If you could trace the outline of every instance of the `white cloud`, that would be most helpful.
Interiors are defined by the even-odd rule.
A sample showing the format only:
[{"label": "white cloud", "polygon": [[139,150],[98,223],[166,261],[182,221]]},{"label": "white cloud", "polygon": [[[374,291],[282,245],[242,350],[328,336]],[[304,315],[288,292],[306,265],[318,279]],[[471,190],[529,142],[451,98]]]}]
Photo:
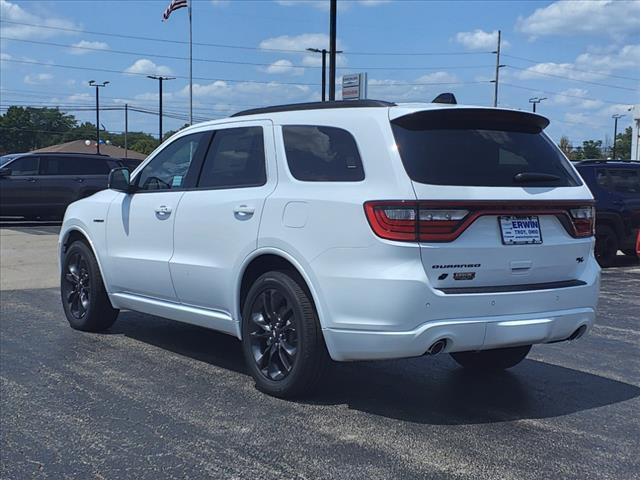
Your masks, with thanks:
[{"label": "white cloud", "polygon": [[451,85],[447,88],[447,84],[455,83],[459,81],[455,75],[443,71],[439,71],[418,77],[414,80],[404,81],[385,79],[369,79],[368,85],[369,97],[371,98],[402,102],[429,102],[439,94],[445,91],[451,91],[452,87],[460,87],[457,85]]},{"label": "white cloud", "polygon": [[107,43],[98,41],[92,41],[82,40],[73,44],[69,52],[74,55],[82,55],[90,53],[95,50],[108,50],[109,46]]},{"label": "white cloud", "polygon": [[79,103],[80,102],[91,102],[95,101],[95,97],[92,95],[86,92],[81,92],[83,93],[78,93],[68,96],[66,100],[73,103],[75,102]]},{"label": "white cloud", "polygon": [[640,2],[636,1],[591,0],[593,1],[558,1],[544,7],[536,9],[533,14],[525,18],[519,18],[516,26],[517,30],[534,38],[547,35],[563,35],[586,34],[605,36],[622,36],[640,31]]},{"label": "white cloud", "polygon": [[4,52],[0,52],[0,60],[8,60],[12,59],[12,57],[11,55]]},{"label": "white cloud", "polygon": [[[30,13],[17,4],[4,0],[0,0],[0,18],[6,21],[16,22],[28,24],[34,24],[60,28],[79,29],[80,27],[69,20],[45,16],[41,16]],[[0,32],[3,36],[21,39],[39,39],[48,38],[61,35],[71,35],[76,34],[73,32],[60,30],[8,23],[2,23],[0,26]]]},{"label": "white cloud", "polygon": [[[266,39],[260,42],[259,48],[269,50],[269,49],[299,51],[304,50],[307,48],[316,48],[320,49],[325,48],[329,49],[329,36],[323,33],[306,33],[294,36],[284,35],[278,37],[274,37]],[[340,50],[344,49],[339,39],[337,41],[337,49]]]},{"label": "white cloud", "polygon": [[[498,31],[487,32],[477,28],[476,30],[468,32],[458,32],[455,37],[455,40],[469,50],[495,50],[497,43]],[[509,46],[509,42],[501,38],[501,48],[505,48]]]},{"label": "white cloud", "polygon": [[48,83],[53,79],[53,75],[49,73],[40,73],[36,74],[29,74],[24,77],[24,83],[31,85],[43,84]]},{"label": "white cloud", "polygon": [[146,59],[139,59],[126,69],[123,71],[126,73],[138,74],[153,75],[172,75],[172,70],[167,66],[157,65],[150,60]]},{"label": "white cloud", "polygon": [[299,67],[295,67],[291,61],[285,59],[281,59],[274,62],[266,68],[266,72],[270,74],[281,74],[302,75],[304,72],[304,68]]},{"label": "white cloud", "polygon": [[454,83],[460,80],[453,74],[443,71],[438,71],[433,73],[427,74],[420,77],[416,80],[416,83]]},{"label": "white cloud", "polygon": [[515,77],[525,80],[530,79],[541,79],[541,75],[545,76],[552,75],[565,77],[574,80],[589,80],[601,79],[615,70],[636,69],[640,63],[640,44],[636,45],[626,45],[616,51],[611,52],[607,50],[603,52],[593,51],[580,54],[574,62],[557,63],[553,62],[538,63],[518,72]]},{"label": "white cloud", "polygon": [[603,105],[602,101],[598,100],[583,98],[588,96],[590,92],[586,89],[580,88],[570,88],[560,92],[549,99],[550,103],[566,108],[566,107],[585,109],[594,109],[599,108]]},{"label": "white cloud", "polygon": [[[293,6],[309,6],[321,10],[329,10],[330,6],[329,0],[276,0],[277,4],[288,7]],[[390,3],[391,0],[358,0],[344,1],[344,0],[337,3],[338,10],[345,10],[352,5],[359,5],[367,7],[372,7],[387,3]]]},{"label": "white cloud", "polygon": [[[267,83],[253,83],[247,82],[231,83],[219,80],[208,84],[193,84],[194,99],[206,100],[208,105],[215,101],[218,110],[236,111],[245,106],[274,105],[288,103],[305,102],[319,100],[320,94],[320,89],[304,85],[283,85],[277,82]],[[187,85],[175,94],[184,99],[190,94]],[[227,105],[225,109],[218,108],[223,105]]]}]

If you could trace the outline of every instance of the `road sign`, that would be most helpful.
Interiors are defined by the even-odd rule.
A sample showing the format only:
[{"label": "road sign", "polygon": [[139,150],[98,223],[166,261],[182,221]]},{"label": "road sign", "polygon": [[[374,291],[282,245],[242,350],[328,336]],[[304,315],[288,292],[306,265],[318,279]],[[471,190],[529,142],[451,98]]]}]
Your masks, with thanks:
[{"label": "road sign", "polygon": [[367,72],[363,73],[342,75],[342,100],[352,100],[367,99]]}]

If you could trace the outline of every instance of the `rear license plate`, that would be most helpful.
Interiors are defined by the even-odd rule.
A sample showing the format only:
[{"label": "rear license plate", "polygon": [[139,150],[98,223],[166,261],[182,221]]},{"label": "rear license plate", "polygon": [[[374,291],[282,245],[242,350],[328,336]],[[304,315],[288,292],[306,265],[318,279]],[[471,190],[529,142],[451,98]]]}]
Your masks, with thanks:
[{"label": "rear license plate", "polygon": [[503,244],[508,245],[537,244],[543,244],[542,240],[539,216],[500,216],[499,221]]}]

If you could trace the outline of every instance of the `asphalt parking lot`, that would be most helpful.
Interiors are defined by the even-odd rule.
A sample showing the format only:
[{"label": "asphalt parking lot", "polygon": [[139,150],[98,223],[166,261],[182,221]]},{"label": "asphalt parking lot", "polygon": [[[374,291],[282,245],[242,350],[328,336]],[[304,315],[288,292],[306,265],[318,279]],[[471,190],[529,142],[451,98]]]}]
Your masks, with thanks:
[{"label": "asphalt parking lot", "polygon": [[466,374],[446,355],[405,360],[334,365],[318,397],[294,402],[270,398],[256,391],[243,363],[239,342],[232,337],[147,315],[123,312],[108,334],[87,334],[69,329],[59,299],[55,254],[57,226],[45,225],[4,226],[0,231],[1,257],[0,372],[1,479],[54,478],[105,479],[212,478],[235,479],[337,479],[482,478],[521,479],[562,478],[625,479],[640,478],[640,265],[620,256],[620,266],[604,270],[598,323],[589,336],[576,342],[535,347],[526,362],[506,373],[484,376]]}]

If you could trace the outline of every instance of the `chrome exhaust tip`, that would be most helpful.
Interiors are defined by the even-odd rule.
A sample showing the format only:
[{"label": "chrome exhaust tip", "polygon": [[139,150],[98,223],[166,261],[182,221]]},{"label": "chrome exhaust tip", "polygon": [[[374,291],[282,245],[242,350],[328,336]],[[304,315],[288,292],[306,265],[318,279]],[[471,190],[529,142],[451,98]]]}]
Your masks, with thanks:
[{"label": "chrome exhaust tip", "polygon": [[569,336],[568,341],[572,341],[578,339],[583,336],[587,329],[587,325],[582,325],[572,333],[570,337]]},{"label": "chrome exhaust tip", "polygon": [[447,344],[447,342],[445,339],[441,339],[435,342],[428,348],[426,353],[429,355],[436,355],[442,352],[445,348]]}]

